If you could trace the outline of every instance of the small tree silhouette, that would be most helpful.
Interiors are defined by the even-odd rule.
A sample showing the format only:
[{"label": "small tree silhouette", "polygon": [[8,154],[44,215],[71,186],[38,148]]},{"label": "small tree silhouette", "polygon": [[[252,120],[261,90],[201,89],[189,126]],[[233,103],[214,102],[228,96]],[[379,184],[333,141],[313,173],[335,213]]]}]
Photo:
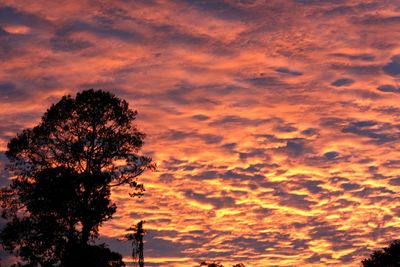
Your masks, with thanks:
[{"label": "small tree silhouette", "polygon": [[223,266],[220,262],[214,261],[210,262],[208,261],[204,261],[200,263],[200,267],[223,267]]},{"label": "small tree silhouette", "polygon": [[[216,261],[204,261],[200,263],[200,267],[224,267],[220,262]],[[241,263],[233,265],[233,267],[245,267],[245,265]]]},{"label": "small tree silhouette", "polygon": [[134,264],[136,265],[136,261],[138,263],[139,267],[143,267],[144,265],[144,249],[143,238],[146,233],[147,233],[144,229],[143,227],[144,221],[140,221],[136,225],[132,227],[127,229],[127,231],[132,231],[132,233],[127,233],[126,238],[131,241],[132,241],[132,256]]},{"label": "small tree silhouette", "polygon": [[[117,254],[102,246],[94,246],[87,243],[98,236],[98,228],[105,221],[110,220],[117,207],[110,201],[110,187],[128,184],[133,190],[130,196],[141,196],[145,188],[137,182],[137,177],[146,170],[156,168],[149,157],[138,155],[145,135],[138,130],[133,123],[136,117],[136,111],[130,109],[127,102],[108,92],[89,90],[77,94],[75,98],[64,96],[60,101],[49,108],[37,126],[31,129],[25,129],[8,143],[6,154],[10,162],[8,167],[14,177],[10,186],[3,188],[0,194],[0,202],[2,209],[2,216],[9,221],[0,234],[0,243],[8,252],[13,252],[24,260],[28,266],[97,266],[94,262],[100,262],[105,257],[104,263],[120,266],[115,262],[122,262]],[[69,262],[80,259],[93,262],[88,265],[76,265]]]},{"label": "small tree silhouette", "polygon": [[400,266],[400,240],[394,240],[389,246],[384,248],[381,250],[377,250],[372,253],[369,258],[362,260],[362,263],[363,267],[395,267]]}]

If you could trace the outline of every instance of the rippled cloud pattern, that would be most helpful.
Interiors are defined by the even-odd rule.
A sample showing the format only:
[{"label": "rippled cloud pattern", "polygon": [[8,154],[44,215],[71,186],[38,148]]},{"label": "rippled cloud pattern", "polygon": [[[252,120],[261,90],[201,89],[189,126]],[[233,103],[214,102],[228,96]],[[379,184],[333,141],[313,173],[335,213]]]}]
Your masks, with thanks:
[{"label": "rippled cloud pattern", "polygon": [[[400,161],[399,157],[400,139],[400,4],[396,1],[293,0],[171,1],[22,1],[0,0],[0,160],[4,166],[6,143],[21,129],[34,126],[48,106],[64,95],[91,88],[108,90],[125,99],[139,112],[137,124],[147,135],[144,153],[152,156],[158,165],[158,171],[141,176],[147,192],[142,199],[129,199],[126,187],[115,190],[112,195],[118,207],[115,217],[101,228],[102,240],[124,255],[126,262],[131,262],[129,243],[120,241],[128,227],[142,219],[146,220],[145,256],[149,266],[194,266],[203,259],[218,259],[227,264],[242,262],[250,266],[355,266],[374,249],[384,246],[400,233]],[[7,173],[2,172],[1,184],[7,184]]]}]

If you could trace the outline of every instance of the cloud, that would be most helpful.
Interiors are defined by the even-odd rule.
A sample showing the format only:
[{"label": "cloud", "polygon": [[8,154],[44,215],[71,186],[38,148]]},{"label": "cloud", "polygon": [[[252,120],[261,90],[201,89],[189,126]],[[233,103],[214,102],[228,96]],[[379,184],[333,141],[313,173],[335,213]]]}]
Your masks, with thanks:
[{"label": "cloud", "polygon": [[197,114],[199,115],[195,115],[191,117],[195,120],[201,121],[205,121],[211,118],[207,116],[202,114]]},{"label": "cloud", "polygon": [[265,177],[263,175],[259,174],[247,173],[245,170],[244,172],[240,169],[232,169],[234,170],[229,170],[224,173],[223,173],[219,176],[221,177],[225,180],[227,180],[238,181],[238,182],[247,180],[250,181],[260,181],[264,180]]},{"label": "cloud", "polygon": [[[22,129],[36,125],[46,108],[65,94],[88,88],[111,90],[139,111],[136,126],[148,135],[142,153],[151,155],[159,167],[157,172],[140,175],[139,180],[146,186],[146,195],[140,199],[129,199],[125,187],[113,191],[112,197],[118,207],[115,217],[100,228],[101,236],[129,259],[131,252],[130,244],[116,241],[132,223],[141,218],[148,222],[145,250],[148,266],[192,266],[199,260],[217,257],[227,266],[240,261],[255,267],[264,267],[266,262],[274,266],[354,266],[371,252],[365,249],[383,246],[380,241],[396,238],[396,219],[400,213],[396,189],[399,185],[397,172],[400,167],[398,153],[400,110],[397,104],[399,60],[398,8],[394,2],[350,3],[344,0],[242,1],[141,1],[100,2],[71,1],[60,9],[57,4],[27,1],[22,4],[10,2],[0,9],[0,147],[3,152],[9,139]],[[0,184],[8,184],[8,174],[3,172]],[[5,163],[0,153],[0,168]]]},{"label": "cloud", "polygon": [[245,160],[257,158],[261,158],[264,160],[269,160],[270,158],[270,156],[265,152],[267,152],[265,149],[261,148],[253,148],[255,149],[250,149],[247,151],[238,151],[239,153],[239,158],[243,160]]},{"label": "cloud", "polygon": [[200,180],[208,179],[212,179],[219,178],[220,176],[220,174],[218,172],[214,171],[204,171],[192,176],[193,179],[202,179]]},{"label": "cloud", "polygon": [[64,37],[55,37],[50,40],[51,47],[55,50],[58,51],[66,51],[64,52],[77,51],[82,50],[93,46],[92,42],[81,40],[76,40]]},{"label": "cloud", "polygon": [[197,193],[192,190],[186,190],[184,193],[187,198],[192,199],[204,204],[210,204],[213,206],[217,209],[228,207],[231,207],[235,205],[235,199],[229,196],[225,196],[217,197],[209,196],[206,194],[201,193]]},{"label": "cloud", "polygon": [[345,183],[341,184],[341,186],[344,190],[349,191],[359,189],[361,188],[361,186],[357,184],[353,183]]},{"label": "cloud", "polygon": [[297,128],[289,124],[285,124],[287,125],[276,125],[274,128],[275,131],[280,132],[294,132],[298,129]]},{"label": "cloud", "polygon": [[273,87],[282,85],[282,83],[278,78],[271,76],[259,75],[261,76],[248,78],[245,80],[252,85],[254,86],[261,87],[269,87],[269,86]]},{"label": "cloud", "polygon": [[[387,74],[391,76],[395,76],[395,77],[399,75],[400,73],[400,55],[396,55],[391,58],[391,62],[390,62],[383,66],[383,71]],[[399,18],[400,20],[400,17]]]},{"label": "cloud", "polygon": [[376,121],[367,120],[365,121],[354,121],[349,123],[349,125],[342,129],[342,133],[350,133],[365,137],[367,137],[377,143],[381,143],[394,142],[398,140],[400,136],[397,130],[397,127],[388,123],[380,123]]},{"label": "cloud", "polygon": [[308,136],[314,135],[318,133],[318,129],[314,128],[308,128],[304,130],[301,132],[301,133]]},{"label": "cloud", "polygon": [[332,85],[337,87],[346,86],[350,85],[354,83],[354,80],[353,80],[349,78],[341,78],[339,79],[338,79],[331,83]]},{"label": "cloud", "polygon": [[162,182],[167,183],[171,183],[175,178],[173,174],[169,173],[163,173],[159,176],[159,180]]},{"label": "cloud", "polygon": [[197,35],[190,32],[184,31],[177,27],[172,26],[167,24],[159,25],[148,25],[156,36],[155,39],[159,38],[171,45],[182,45],[182,44],[190,46],[196,46],[205,45],[209,42],[209,38],[205,35]]},{"label": "cloud", "polygon": [[324,155],[323,155],[326,159],[331,160],[337,158],[339,155],[339,153],[335,151],[332,151],[324,153]]},{"label": "cloud", "polygon": [[351,60],[371,61],[373,61],[375,58],[375,56],[371,54],[355,54],[337,53],[332,53],[331,55],[335,57],[348,59]]},{"label": "cloud", "polygon": [[348,73],[356,75],[378,75],[381,71],[382,66],[377,64],[350,64],[344,63],[346,64],[340,63],[333,63],[331,64],[331,68],[332,70],[341,71],[345,71]]},{"label": "cloud", "polygon": [[2,28],[0,26],[0,38],[3,37],[10,35],[10,33],[6,31]]},{"label": "cloud", "polygon": [[400,92],[400,88],[398,88],[392,85],[380,85],[378,88],[379,91],[383,92],[387,92],[398,93]]},{"label": "cloud", "polygon": [[231,127],[238,126],[253,126],[260,125],[262,124],[271,121],[268,119],[252,119],[244,117],[242,117],[234,115],[227,115],[210,123],[211,126],[233,126]]},{"label": "cloud", "polygon": [[342,0],[296,0],[294,1],[302,4],[316,5],[330,3],[341,3],[344,1]]},{"label": "cloud", "polygon": [[[143,38],[141,34],[133,30],[122,29],[116,28],[112,28],[111,26],[107,26],[88,23],[83,21],[75,21],[68,24],[63,25],[63,27],[56,32],[56,38],[63,38],[75,33],[84,32],[92,34],[96,36],[101,39],[112,38],[126,42],[139,42],[143,40]],[[62,43],[63,40],[54,39],[53,43],[57,44],[57,42]],[[80,45],[82,47],[82,40]],[[74,42],[73,40],[69,42]]]},{"label": "cloud", "polygon": [[205,143],[212,144],[220,143],[223,139],[223,137],[218,135],[210,134],[202,134],[195,132],[188,132],[176,130],[171,130],[163,134],[163,138],[173,141],[181,141],[182,139],[186,139],[191,138],[198,139],[204,141]]},{"label": "cloud", "polygon": [[[248,20],[253,18],[251,12],[244,8],[240,8],[239,6],[234,4],[234,2],[229,2],[221,0],[211,1],[212,2],[204,1],[198,1],[184,0],[182,1],[202,12],[211,14],[216,17],[227,20]],[[242,2],[245,3],[247,2]]]},{"label": "cloud", "polygon": [[347,94],[353,96],[354,96],[357,98],[366,99],[377,100],[381,98],[382,98],[382,96],[370,90],[356,89],[347,89],[347,90],[343,92],[343,94]]},{"label": "cloud", "polygon": [[400,178],[392,178],[394,179],[390,179],[389,184],[396,186],[400,186]]},{"label": "cloud", "polygon": [[18,89],[17,86],[13,82],[9,82],[5,81],[4,82],[0,81],[0,98],[4,101],[8,101],[12,102],[17,101],[23,101],[28,99],[30,95],[30,93],[25,91],[26,90]]},{"label": "cloud", "polygon": [[295,139],[291,139],[287,140],[286,145],[280,147],[276,149],[276,151],[287,154],[289,157],[298,158],[311,153],[313,152],[313,150],[310,146],[306,139],[300,138],[293,138]]},{"label": "cloud", "polygon": [[389,25],[393,24],[396,25],[400,23],[400,16],[390,16],[370,15],[365,15],[365,16],[352,20],[356,23],[358,23],[371,26],[380,25]]},{"label": "cloud", "polygon": [[322,13],[326,16],[349,16],[366,13],[379,7],[379,4],[375,2],[364,3],[362,2],[355,4],[348,4],[345,0],[340,3],[338,1],[338,5],[329,6],[325,9],[324,9]]},{"label": "cloud", "polygon": [[29,12],[25,12],[14,7],[10,6],[4,6],[0,7],[0,24],[22,25],[30,27],[45,27],[50,25],[50,23],[46,20],[41,17]]},{"label": "cloud", "polygon": [[280,68],[275,69],[276,72],[290,75],[295,76],[299,76],[303,75],[303,73],[298,71],[287,69],[289,68],[284,67],[280,67]]},{"label": "cloud", "polygon": [[5,95],[8,95],[10,92],[11,91],[15,90],[15,85],[13,83],[9,82],[1,82],[0,85],[0,90],[2,90],[2,92],[5,92]]},{"label": "cloud", "polygon": [[311,210],[313,205],[317,204],[316,202],[308,200],[306,195],[293,194],[284,192],[278,192],[274,194],[278,196],[279,196],[279,204],[285,206],[291,207],[303,210]]}]

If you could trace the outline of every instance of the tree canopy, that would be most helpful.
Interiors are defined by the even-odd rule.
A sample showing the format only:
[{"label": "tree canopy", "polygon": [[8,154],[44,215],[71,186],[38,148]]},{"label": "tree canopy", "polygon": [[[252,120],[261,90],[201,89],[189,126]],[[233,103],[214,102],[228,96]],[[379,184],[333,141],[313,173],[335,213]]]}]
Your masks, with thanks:
[{"label": "tree canopy", "polygon": [[134,123],[137,112],[129,108],[128,103],[105,91],[92,89],[78,93],[75,98],[66,95],[57,103],[52,105],[46,112],[38,125],[30,129],[25,129],[9,142],[6,153],[10,163],[8,167],[13,177],[11,184],[1,190],[0,200],[2,211],[2,217],[9,221],[0,234],[0,242],[5,249],[21,257],[28,266],[80,266],[69,263],[83,252],[98,259],[100,254],[105,257],[104,262],[113,262],[106,266],[123,266],[122,258],[104,246],[87,245],[89,241],[97,237],[99,226],[105,221],[110,219],[116,210],[116,205],[111,202],[110,191],[113,186],[129,185],[132,189],[130,196],[142,196],[145,187],[137,181],[137,177],[147,169],[154,169],[155,167],[150,158],[138,154],[142,146],[145,135],[137,129]]},{"label": "tree canopy", "polygon": [[384,248],[380,250],[377,250],[372,253],[369,258],[362,260],[362,263],[363,267],[395,267],[400,266],[400,240],[394,240],[389,246]]}]

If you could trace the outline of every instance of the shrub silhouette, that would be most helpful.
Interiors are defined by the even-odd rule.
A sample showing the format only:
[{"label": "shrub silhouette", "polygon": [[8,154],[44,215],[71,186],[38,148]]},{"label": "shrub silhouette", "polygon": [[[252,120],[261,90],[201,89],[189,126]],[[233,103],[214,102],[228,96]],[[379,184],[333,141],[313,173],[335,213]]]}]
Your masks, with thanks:
[{"label": "shrub silhouette", "polygon": [[200,267],[223,267],[223,265],[219,262],[214,261],[210,262],[204,261],[200,263]]},{"label": "shrub silhouette", "polygon": [[[204,261],[200,263],[200,267],[224,267],[220,262],[214,261]],[[231,267],[245,267],[245,265],[241,263],[237,264],[236,264]]]}]

